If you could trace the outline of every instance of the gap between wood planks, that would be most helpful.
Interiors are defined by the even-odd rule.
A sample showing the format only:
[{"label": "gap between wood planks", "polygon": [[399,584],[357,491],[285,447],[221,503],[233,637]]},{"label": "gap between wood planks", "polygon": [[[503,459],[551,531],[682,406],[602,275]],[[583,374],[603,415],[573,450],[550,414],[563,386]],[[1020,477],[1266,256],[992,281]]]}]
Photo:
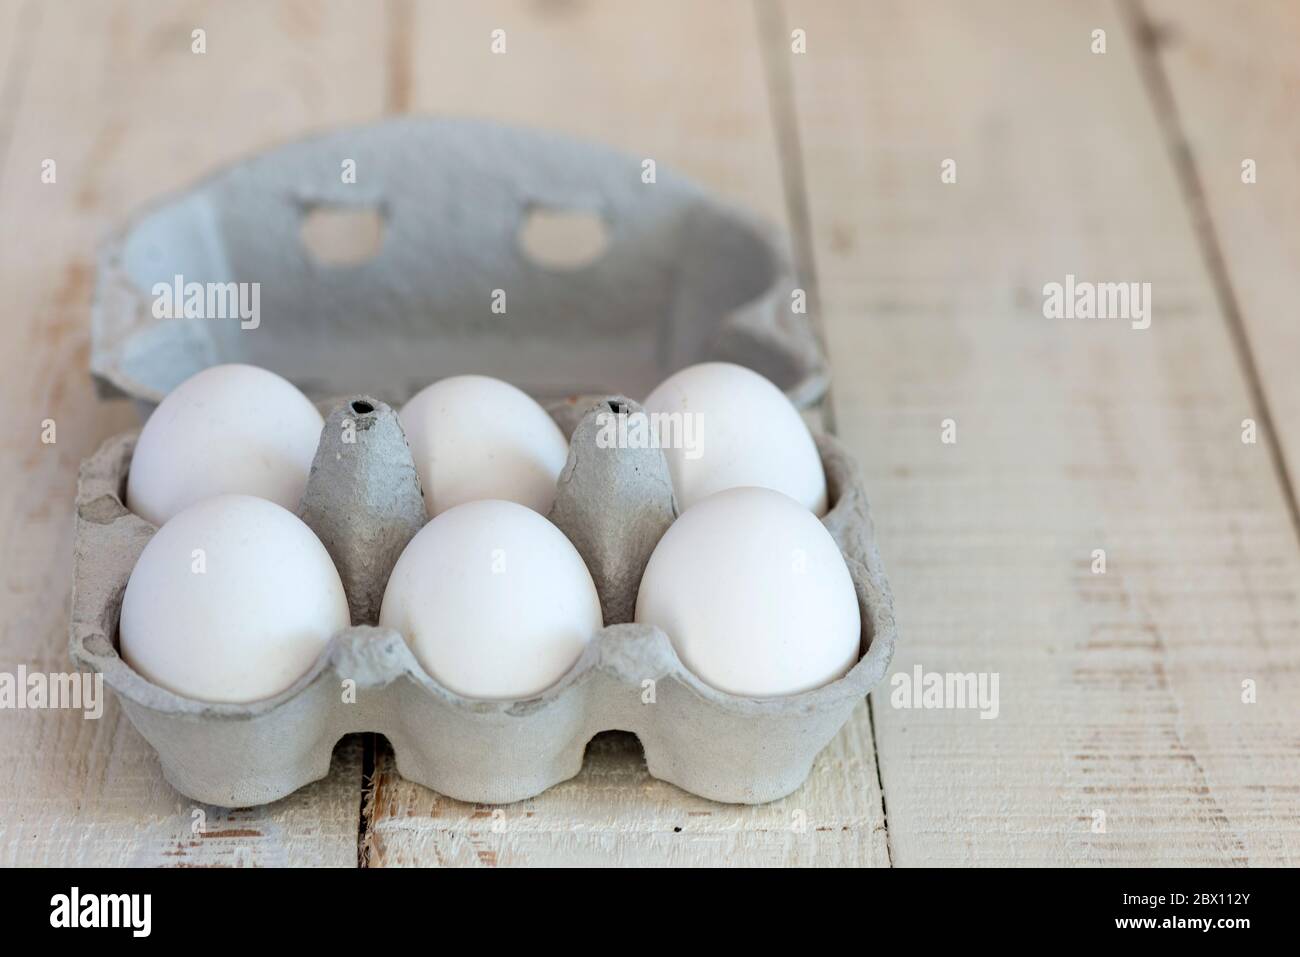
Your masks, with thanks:
[{"label": "gap between wood planks", "polygon": [[1186,134],[1169,79],[1160,58],[1160,47],[1164,37],[1159,27],[1146,11],[1140,0],[1118,0],[1122,16],[1136,52],[1135,56],[1143,83],[1151,99],[1162,137],[1170,156],[1189,215],[1194,235],[1206,267],[1255,411],[1263,431],[1273,469],[1279,481],[1298,546],[1300,542],[1300,506],[1259,372],[1257,363],[1189,139]]},{"label": "gap between wood planks", "polygon": [[411,79],[414,50],[414,14],[410,0],[389,0],[386,10],[388,25],[386,106],[388,114],[400,114],[409,111],[412,85]]},{"label": "gap between wood planks", "polygon": [[377,759],[377,733],[367,732],[362,735],[362,765],[357,841],[357,865],[360,869],[369,867],[369,855],[367,847],[369,820],[367,806],[374,791]]},{"label": "gap between wood planks", "polygon": [[[767,83],[788,218],[790,223],[796,272],[807,286],[806,294],[815,333],[824,355],[830,355],[821,308],[809,203],[795,108],[794,89],[789,57],[782,52],[788,49],[789,27],[779,0],[753,0],[760,51]],[[865,701],[871,740],[873,762],[879,791],[887,861],[893,867],[893,854],[888,823],[888,808],[878,748],[873,702],[869,693]],[[833,398],[834,379],[819,405],[825,429],[833,435],[837,432]]]}]

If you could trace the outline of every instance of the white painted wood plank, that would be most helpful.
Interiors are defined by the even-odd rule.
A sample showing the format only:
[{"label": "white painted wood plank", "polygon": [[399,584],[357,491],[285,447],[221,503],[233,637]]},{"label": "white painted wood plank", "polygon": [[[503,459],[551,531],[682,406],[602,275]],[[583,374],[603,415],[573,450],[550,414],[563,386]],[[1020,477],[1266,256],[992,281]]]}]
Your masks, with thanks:
[{"label": "white painted wood plank", "polygon": [[[11,39],[30,51],[0,180],[0,285],[7,297],[1,313],[0,392],[4,457],[0,459],[0,535],[4,583],[0,588],[0,670],[67,671],[67,597],[70,589],[72,507],[78,463],[106,437],[135,422],[125,403],[101,404],[92,395],[87,370],[95,243],[136,206],[201,177],[219,164],[316,128],[377,117],[384,111],[386,25],[369,4],[147,3],[39,3],[39,21]],[[207,833],[193,834],[194,808],[164,783],[154,754],[112,703],[98,722],[60,711],[0,711],[0,864],[355,864],[360,801],[361,753],[355,741],[339,750],[331,777],[275,805],[244,812],[207,811]],[[57,161],[57,183],[44,186],[39,177],[44,157]],[[41,422],[49,417],[57,422],[57,444],[41,444]],[[207,54],[191,53],[191,30],[207,30]],[[13,18],[13,4],[0,7],[0,25]]]},{"label": "white painted wood plank", "polygon": [[[1239,423],[1254,412],[1137,64],[1138,55],[1115,8],[1101,4],[788,2],[783,6],[788,27],[807,30],[807,54],[790,55],[817,264],[835,375],[833,402],[840,433],[862,462],[897,603],[900,643],[894,671],[991,672],[1000,676],[1000,716],[984,721],[971,711],[895,709],[886,690],[873,696],[894,864],[1294,864],[1300,854],[1300,745],[1295,732],[1300,683],[1300,552],[1266,448],[1241,444]],[[1136,331],[1124,320],[1044,319],[1042,288],[1068,274],[1093,281],[1151,281],[1156,312],[1150,330]],[[1108,53],[1089,52],[1092,30],[1107,30]],[[940,163],[956,159],[957,183],[940,182]],[[941,422],[957,422],[957,444],[941,443]],[[1258,703],[1242,703],[1242,682],[1256,681]],[[1106,549],[1106,574],[1092,572],[1092,551]]]},{"label": "white painted wood plank", "polygon": [[886,849],[871,741],[856,729],[866,721],[864,703],[853,720],[819,758],[806,785],[786,799],[757,807],[725,805],[698,798],[648,776],[636,739],[620,734],[598,737],[590,744],[582,773],[535,798],[498,808],[455,801],[397,778],[389,752],[377,762],[376,786],[368,803],[367,861],[372,866],[860,866],[885,863]]},{"label": "white painted wood plank", "polygon": [[[449,0],[433,0],[412,5],[409,106],[412,111],[483,117],[585,137],[676,169],[777,222],[784,222],[785,207],[761,53],[751,4],[742,0],[721,0],[704,5],[678,0],[646,5],[635,0],[610,0],[600,3],[536,3],[525,0],[490,0],[469,5]],[[506,53],[491,53],[492,31],[504,30]]]},{"label": "white painted wood plank", "polygon": [[[1296,171],[1300,148],[1300,69],[1296,55],[1300,45],[1300,6],[1286,0],[1153,2],[1137,5],[1153,25],[1156,53],[1173,95],[1176,119],[1189,147],[1196,178],[1210,216],[1205,228],[1212,230],[1246,334],[1292,482],[1300,472],[1300,377],[1295,369],[1300,352],[1300,181]],[[1255,183],[1243,182],[1243,163],[1253,161]]]}]

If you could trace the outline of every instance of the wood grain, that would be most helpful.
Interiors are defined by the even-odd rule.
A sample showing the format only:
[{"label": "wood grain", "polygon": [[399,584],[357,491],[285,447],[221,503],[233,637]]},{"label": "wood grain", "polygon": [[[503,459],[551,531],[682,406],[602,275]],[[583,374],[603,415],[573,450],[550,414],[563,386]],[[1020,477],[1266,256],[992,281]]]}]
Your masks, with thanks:
[{"label": "wood grain", "polygon": [[[4,555],[0,607],[0,670],[67,671],[67,598],[70,586],[72,508],[78,464],[104,438],[135,422],[127,404],[97,402],[88,381],[88,324],[96,242],[136,207],[209,172],[214,166],[315,128],[379,116],[384,108],[383,33],[363,4],[147,3],[0,3],[0,104],[4,102],[0,191],[0,287],[7,293],[0,319],[5,345],[0,387],[4,456],[0,461],[0,533]],[[151,750],[112,703],[97,722],[70,711],[3,711],[0,720],[0,864],[356,864],[362,748],[353,740],[338,750],[332,776],[278,804],[247,811],[206,810],[206,833],[194,833],[194,807],[165,784]],[[207,54],[191,53],[191,30],[207,30]],[[45,157],[58,162],[54,185],[39,180]],[[57,422],[57,443],[41,444],[42,421]]]},{"label": "wood grain", "polygon": [[[971,711],[894,708],[887,690],[872,695],[894,864],[1284,864],[1300,856],[1300,754],[1295,703],[1300,693],[1300,554],[1280,483],[1264,447],[1241,442],[1240,421],[1256,414],[1140,71],[1141,49],[1114,8],[1104,4],[790,2],[783,5],[788,26],[807,30],[807,54],[790,56],[818,274],[835,375],[834,406],[841,436],[861,459],[896,597],[900,640],[895,671],[990,672],[1000,676],[1000,714],[988,721]],[[1128,321],[1044,319],[1042,287],[1069,274],[1092,281],[1151,281],[1155,314],[1150,330],[1133,330]],[[1092,30],[1107,30],[1107,53],[1090,53]],[[957,183],[940,182],[941,162],[957,160]],[[940,441],[945,418],[956,421],[956,444]],[[1092,552],[1106,550],[1106,572],[1093,574]],[[1245,680],[1256,682],[1258,703],[1242,703]]]},{"label": "wood grain", "polygon": [[[398,99],[419,111],[472,114],[589,137],[678,170],[780,223],[786,223],[781,170],[753,8],[744,2],[638,4],[621,0],[611,3],[420,3],[411,10],[409,89],[398,83]],[[596,739],[580,776],[534,799],[499,811],[448,800],[397,777],[391,759],[381,753],[368,805],[365,859],[369,865],[504,864],[886,864],[888,860],[869,716],[864,705],[819,760],[808,784],[786,801],[757,809],[710,804],[648,777],[638,743],[627,735]],[[505,30],[506,54],[492,54],[489,39],[494,29]]]}]

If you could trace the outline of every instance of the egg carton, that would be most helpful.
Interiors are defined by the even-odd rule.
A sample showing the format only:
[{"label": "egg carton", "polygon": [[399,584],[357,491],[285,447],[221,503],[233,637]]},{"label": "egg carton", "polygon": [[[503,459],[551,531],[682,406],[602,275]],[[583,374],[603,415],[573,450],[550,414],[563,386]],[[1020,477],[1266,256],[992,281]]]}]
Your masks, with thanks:
[{"label": "egg carton", "polygon": [[[861,658],[846,675],[820,688],[789,696],[759,699],[731,695],[703,683],[682,665],[667,635],[657,627],[631,623],[639,580],[654,547],[677,514],[666,458],[659,448],[603,448],[597,440],[602,414],[639,413],[642,407],[623,396],[588,396],[549,403],[548,410],[570,439],[570,452],[549,517],[573,542],[593,575],[606,624],[562,680],[534,698],[510,701],[464,699],[421,669],[399,632],[374,626],[387,577],[402,549],[427,518],[414,465],[393,409],[375,397],[358,395],[332,405],[299,512],[322,539],[340,571],[357,624],[336,634],[310,672],[274,698],[249,704],[211,704],[181,697],[144,679],[118,655],[117,632],[123,595],[134,563],[156,529],[124,505],[125,485],[137,432],[112,437],[82,467],[78,490],[70,653],[80,667],[101,672],[133,724],[157,751],[165,777],[178,791],[201,803],[234,807],[271,802],[328,773],[333,747],[348,732],[378,732],[390,739],[400,775],[457,799],[490,804],[523,800],[579,773],[588,741],[600,731],[621,730],[638,735],[650,775],[707,798],[730,803],[764,803],[791,793],[805,780],[816,756],[885,673],[896,643],[892,603],[856,466],[833,437],[816,435],[832,505],[822,521],[840,546],[856,589],[862,620]],[[355,422],[355,442],[343,443],[343,419]]]},{"label": "egg carton", "polygon": [[[103,396],[132,396],[146,413],[178,383],[214,363],[243,362],[276,371],[314,399],[384,387],[378,397],[398,406],[427,383],[456,373],[495,375],[542,399],[592,391],[644,395],[675,370],[709,359],[738,362],[768,377],[802,409],[815,403],[826,391],[829,369],[808,314],[796,310],[799,286],[784,234],[648,159],[544,132],[466,119],[404,118],[308,138],[253,157],[149,208],[102,245],[92,310],[91,370]],[[575,268],[556,268],[534,260],[521,245],[521,231],[538,210],[595,217],[604,226],[606,245],[596,260]],[[376,216],[383,233],[375,256],[340,265],[320,259],[303,239],[304,222],[319,210]],[[176,287],[176,278],[217,291],[244,282],[249,304],[256,284],[257,317],[158,318],[154,284]],[[214,297],[214,312],[232,312]]]}]

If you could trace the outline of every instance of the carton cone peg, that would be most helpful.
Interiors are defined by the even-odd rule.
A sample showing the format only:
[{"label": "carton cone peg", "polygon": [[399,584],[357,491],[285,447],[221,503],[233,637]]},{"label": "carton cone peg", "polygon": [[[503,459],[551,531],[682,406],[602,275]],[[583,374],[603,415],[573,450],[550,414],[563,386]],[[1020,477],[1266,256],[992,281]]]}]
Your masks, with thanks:
[{"label": "carton cone peg", "polygon": [[344,401],[327,416],[298,515],[316,533],[333,559],[348,598],[353,625],[376,624],[388,578],[405,545],[427,521],[423,496],[413,458],[394,409],[370,396],[358,395]]},{"label": "carton cone peg", "polygon": [[622,396],[610,396],[590,405],[571,435],[569,459],[559,479],[556,499],[548,517],[567,535],[585,561],[596,585],[606,625],[630,622],[634,616],[637,590],[651,553],[676,516],[670,473],[662,450],[656,447],[619,447],[618,441],[609,441],[610,432],[617,434],[619,418],[646,415],[642,406]]}]

